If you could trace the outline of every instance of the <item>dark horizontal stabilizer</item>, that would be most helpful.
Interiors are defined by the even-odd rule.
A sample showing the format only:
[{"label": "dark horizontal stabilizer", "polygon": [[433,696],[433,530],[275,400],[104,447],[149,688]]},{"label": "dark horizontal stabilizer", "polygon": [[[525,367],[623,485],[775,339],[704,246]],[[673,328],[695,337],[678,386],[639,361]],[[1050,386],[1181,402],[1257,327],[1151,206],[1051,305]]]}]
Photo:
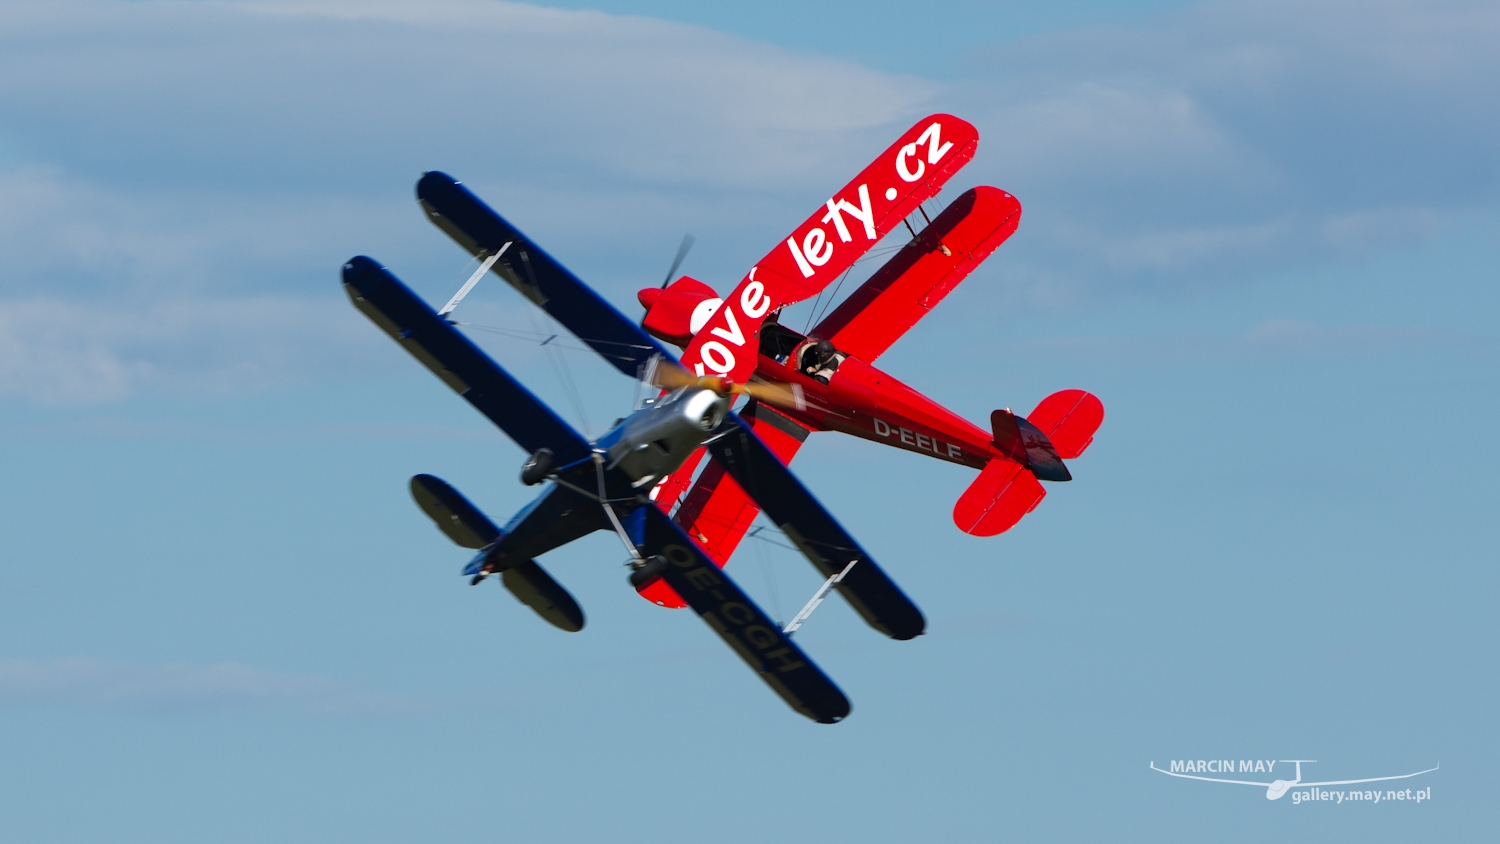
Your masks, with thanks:
[{"label": "dark horizontal stabilizer", "polygon": [[913,639],[925,630],[925,619],[917,607],[812,495],[753,431],[731,412],[723,423],[728,432],[707,443],[712,455],[756,503],[780,527],[826,578],[857,562],[836,588],[871,626],[897,640]]},{"label": "dark horizontal stabilizer", "polygon": [[597,530],[608,529],[610,525],[597,501],[567,487],[556,483],[547,485],[542,493],[509,521],[501,531],[502,536],[484,549],[471,561],[464,573],[475,574],[482,570],[502,571],[548,552]]},{"label": "dark horizontal stabilizer", "polygon": [[662,557],[661,576],[711,628],[796,711],[821,723],[836,723],[850,714],[849,702],[835,684],[704,554],[675,523],[652,504],[640,508],[645,511],[643,556]]},{"label": "dark horizontal stabilizer", "polygon": [[410,479],[410,487],[414,500],[423,511],[450,540],[464,548],[479,549],[494,541],[500,534],[499,529],[464,497],[448,484],[435,476],[420,474]]},{"label": "dark horizontal stabilizer", "polygon": [[585,621],[583,612],[573,597],[532,559],[505,570],[501,575],[501,582],[519,601],[532,609],[547,622],[567,632],[578,632],[584,627]]},{"label": "dark horizontal stabilizer", "polygon": [[448,174],[435,171],[426,173],[417,184],[417,197],[433,222],[469,252],[482,259],[505,249],[491,269],[625,374],[638,378],[651,357],[658,355],[673,361],[675,357],[626,317]]},{"label": "dark horizontal stabilizer", "polygon": [[[450,539],[462,547],[480,549],[500,538],[501,532],[492,522],[453,487],[435,476],[423,474],[412,477],[410,484],[412,493],[419,506]],[[533,560],[528,560],[502,571],[501,582],[519,601],[529,607],[550,624],[569,632],[577,632],[584,627],[584,614],[575,599]]]},{"label": "dark horizontal stabilizer", "polygon": [[528,453],[548,447],[561,465],[588,458],[590,451],[589,443],[424,302],[388,271],[369,258],[362,256],[350,260],[343,268],[344,285],[354,304],[398,343],[505,432]]},{"label": "dark horizontal stabilizer", "polygon": [[1027,468],[1040,480],[1062,482],[1071,481],[1071,474],[1045,433],[1027,419],[1016,415],[1007,410],[994,410],[991,417],[994,442],[1006,456]]}]

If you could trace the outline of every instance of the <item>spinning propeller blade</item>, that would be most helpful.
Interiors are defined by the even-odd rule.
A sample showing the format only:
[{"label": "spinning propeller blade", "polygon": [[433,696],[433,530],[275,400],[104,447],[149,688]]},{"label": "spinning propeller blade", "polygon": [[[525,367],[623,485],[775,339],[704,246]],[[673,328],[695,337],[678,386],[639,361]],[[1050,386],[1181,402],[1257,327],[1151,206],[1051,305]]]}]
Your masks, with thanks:
[{"label": "spinning propeller blade", "polygon": [[675,362],[663,359],[656,364],[649,381],[654,385],[671,391],[685,387],[701,387],[713,390],[721,395],[744,395],[775,406],[796,409],[806,409],[800,386],[770,381],[754,381],[742,384],[717,376],[699,376],[692,374]]},{"label": "spinning propeller blade", "polygon": [[671,266],[662,283],[661,287],[664,289],[672,279],[695,242],[695,237],[690,233],[686,233],[683,238]]}]

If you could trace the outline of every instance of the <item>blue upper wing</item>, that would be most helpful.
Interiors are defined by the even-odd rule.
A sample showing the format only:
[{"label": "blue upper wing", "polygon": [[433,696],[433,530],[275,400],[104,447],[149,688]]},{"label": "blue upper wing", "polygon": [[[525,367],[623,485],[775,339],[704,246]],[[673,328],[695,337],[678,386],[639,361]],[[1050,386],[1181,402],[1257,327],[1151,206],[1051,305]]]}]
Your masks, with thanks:
[{"label": "blue upper wing", "polygon": [[373,260],[362,256],[351,259],[343,268],[343,283],[354,304],[396,341],[530,453],[542,448],[550,448],[561,466],[590,457],[590,443],[513,378],[400,281]]},{"label": "blue upper wing", "polygon": [[445,172],[426,172],[417,185],[417,196],[430,220],[476,257],[485,258],[505,249],[491,269],[512,285],[626,375],[638,378],[653,356],[676,360],[669,352],[564,267]]}]

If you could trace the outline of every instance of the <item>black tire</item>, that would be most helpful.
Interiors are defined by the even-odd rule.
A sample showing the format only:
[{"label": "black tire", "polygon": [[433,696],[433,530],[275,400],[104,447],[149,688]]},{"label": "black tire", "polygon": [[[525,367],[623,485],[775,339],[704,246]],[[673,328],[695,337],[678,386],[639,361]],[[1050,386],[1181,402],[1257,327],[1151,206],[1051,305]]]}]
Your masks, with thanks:
[{"label": "black tire", "polygon": [[629,577],[629,581],[632,587],[639,591],[645,588],[661,578],[661,573],[669,562],[663,557],[659,555],[647,559],[644,565],[632,571]]},{"label": "black tire", "polygon": [[530,456],[523,465],[520,477],[522,483],[529,486],[537,484],[545,480],[551,475],[554,468],[554,456],[550,449],[542,448]]}]

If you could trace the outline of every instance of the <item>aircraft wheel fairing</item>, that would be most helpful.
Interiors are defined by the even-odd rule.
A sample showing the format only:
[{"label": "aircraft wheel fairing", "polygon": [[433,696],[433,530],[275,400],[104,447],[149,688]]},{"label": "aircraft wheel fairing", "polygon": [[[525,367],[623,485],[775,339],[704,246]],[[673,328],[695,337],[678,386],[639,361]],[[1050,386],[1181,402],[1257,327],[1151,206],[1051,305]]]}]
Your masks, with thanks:
[{"label": "aircraft wheel fairing", "polygon": [[550,449],[542,448],[531,455],[523,465],[520,478],[523,483],[528,486],[535,485],[546,479],[553,471],[555,464],[553,453]]}]

